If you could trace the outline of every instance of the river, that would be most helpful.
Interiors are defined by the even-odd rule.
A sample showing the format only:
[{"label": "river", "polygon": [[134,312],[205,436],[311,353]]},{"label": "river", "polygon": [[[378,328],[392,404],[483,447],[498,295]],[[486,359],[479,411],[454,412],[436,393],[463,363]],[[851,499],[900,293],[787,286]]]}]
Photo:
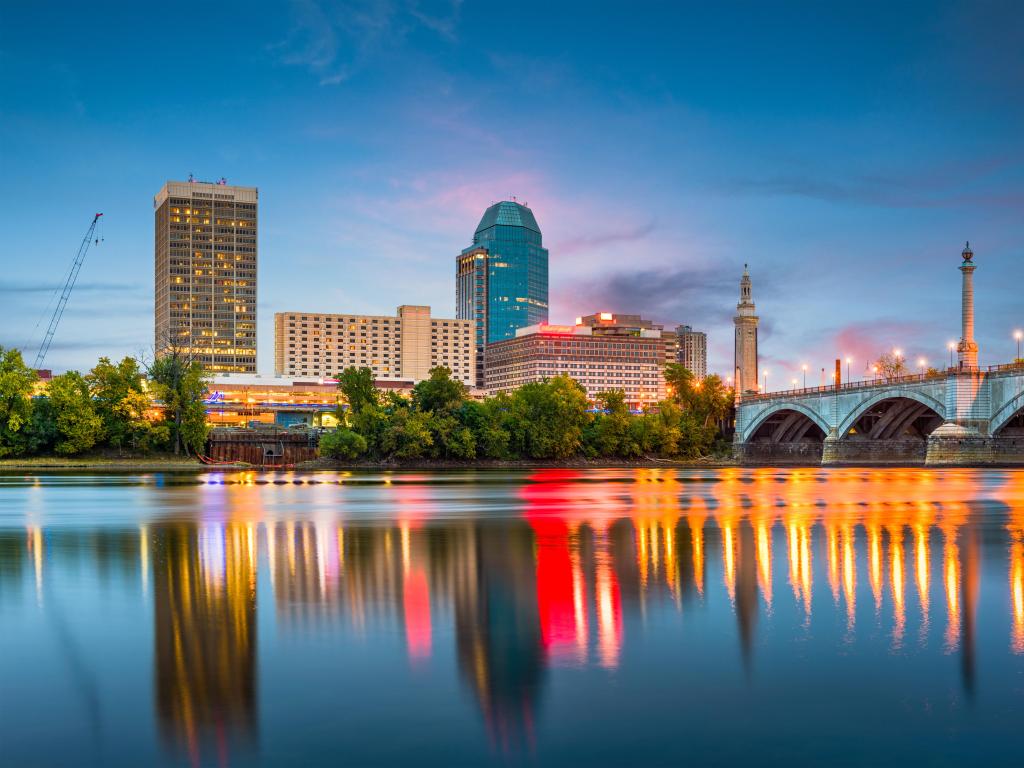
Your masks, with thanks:
[{"label": "river", "polygon": [[7,766],[209,766],[762,765],[1019,765],[1024,700],[1024,471],[895,469],[618,469],[355,473],[228,473],[117,475],[0,475],[0,764]]}]

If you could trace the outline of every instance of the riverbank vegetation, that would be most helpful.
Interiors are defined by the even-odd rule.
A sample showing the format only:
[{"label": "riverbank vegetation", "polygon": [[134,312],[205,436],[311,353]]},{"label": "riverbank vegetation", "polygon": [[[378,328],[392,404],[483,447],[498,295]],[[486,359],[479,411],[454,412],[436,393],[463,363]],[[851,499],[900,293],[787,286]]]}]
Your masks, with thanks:
[{"label": "riverbank vegetation", "polygon": [[339,409],[339,428],[321,437],[321,456],[351,461],[363,458],[375,461],[428,459],[441,460],[554,460],[602,458],[632,459],[646,456],[691,459],[727,450],[720,431],[729,410],[731,395],[716,375],[699,381],[684,367],[670,364],[665,371],[670,397],[637,414],[629,411],[622,390],[603,391],[592,408],[581,385],[565,374],[480,400],[472,400],[462,382],[452,379],[447,368],[437,368],[415,386],[411,398],[375,389],[370,368],[349,368],[340,375],[339,386],[346,405]]},{"label": "riverbank vegetation", "polygon": [[[102,357],[86,375],[73,370],[52,378],[43,387],[18,350],[0,348],[0,459],[39,456],[67,457],[94,454],[107,456],[146,455],[161,452],[188,455],[203,452],[207,433],[203,400],[207,384],[201,366],[176,355],[165,356],[147,368],[130,356],[117,363]],[[153,398],[163,404],[162,408],[153,408]]]}]

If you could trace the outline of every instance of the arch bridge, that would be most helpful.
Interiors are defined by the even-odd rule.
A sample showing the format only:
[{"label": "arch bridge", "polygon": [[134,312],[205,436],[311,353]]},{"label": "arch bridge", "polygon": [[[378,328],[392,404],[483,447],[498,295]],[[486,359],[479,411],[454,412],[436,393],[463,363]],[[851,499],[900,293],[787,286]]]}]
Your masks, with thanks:
[{"label": "arch bridge", "polygon": [[1017,364],[978,370],[953,369],[934,375],[916,375],[884,380],[743,396],[738,403],[734,443],[736,455],[742,462],[792,464],[916,464],[937,465],[1024,464],[1024,365]]}]

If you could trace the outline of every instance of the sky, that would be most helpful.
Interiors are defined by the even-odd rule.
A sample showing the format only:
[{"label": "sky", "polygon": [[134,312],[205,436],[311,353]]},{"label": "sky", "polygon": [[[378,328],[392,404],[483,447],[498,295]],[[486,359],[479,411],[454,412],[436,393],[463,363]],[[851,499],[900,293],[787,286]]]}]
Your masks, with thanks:
[{"label": "sky", "polygon": [[488,204],[514,195],[534,210],[550,253],[551,322],[599,311],[637,313],[666,324],[686,323],[709,332],[709,370],[732,373],[732,323],[743,265],[748,262],[759,316],[761,363],[771,390],[787,385],[805,363],[812,372],[850,356],[855,377],[879,353],[899,347],[911,362],[948,363],[947,342],[959,337],[959,254],[968,238],[975,253],[978,341],[983,365],[1007,361],[1015,354],[1013,331],[1024,324],[1024,5],[1014,1],[928,2],[515,3],[397,0],[179,4],[38,1],[0,4],[0,345],[26,348],[31,363],[46,325],[45,307],[63,277],[95,212],[103,211],[103,242],[90,251],[45,364],[55,370],[89,369],[98,356],[151,355],[153,343],[153,197],[167,180],[203,179],[258,187],[260,193],[258,368],[273,373],[273,313],[280,311],[392,313],[399,304],[430,304],[436,316],[454,316],[455,262]]}]

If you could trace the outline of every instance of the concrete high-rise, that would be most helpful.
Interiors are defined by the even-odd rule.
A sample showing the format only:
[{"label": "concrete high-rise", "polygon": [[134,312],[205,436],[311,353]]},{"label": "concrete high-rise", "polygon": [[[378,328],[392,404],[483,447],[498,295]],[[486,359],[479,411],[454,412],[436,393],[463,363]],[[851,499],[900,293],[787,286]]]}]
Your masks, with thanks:
[{"label": "concrete high-rise", "polygon": [[690,325],[679,325],[675,331],[678,341],[678,362],[694,374],[697,380],[703,380],[707,374],[707,336],[705,332],[694,330]]},{"label": "concrete high-rise", "polygon": [[485,211],[475,231],[472,245],[456,257],[456,318],[474,321],[474,339],[477,357],[476,370],[479,386],[483,385],[485,349],[487,344],[515,337],[517,329],[546,322],[548,318],[548,251],[542,245],[542,234],[532,211],[525,205],[513,200],[493,204]]},{"label": "concrete high-rise", "polygon": [[154,199],[155,217],[155,352],[158,357],[175,350],[212,372],[255,372],[257,343],[257,254],[258,190],[254,187],[230,186],[223,182],[167,182]]},{"label": "concrete high-rise", "polygon": [[369,367],[377,380],[419,381],[428,377],[432,367],[447,367],[453,377],[472,387],[476,384],[475,358],[471,321],[431,317],[430,306],[402,305],[394,316],[285,312],[275,314],[275,374],[281,376],[338,376],[348,367]]},{"label": "concrete high-rise", "polygon": [[737,314],[734,318],[735,329],[734,368],[736,389],[737,393],[757,392],[759,388],[758,383],[758,354],[757,331],[759,319],[755,312],[755,305],[752,299],[752,285],[746,263],[740,283],[740,300],[737,306]]}]

